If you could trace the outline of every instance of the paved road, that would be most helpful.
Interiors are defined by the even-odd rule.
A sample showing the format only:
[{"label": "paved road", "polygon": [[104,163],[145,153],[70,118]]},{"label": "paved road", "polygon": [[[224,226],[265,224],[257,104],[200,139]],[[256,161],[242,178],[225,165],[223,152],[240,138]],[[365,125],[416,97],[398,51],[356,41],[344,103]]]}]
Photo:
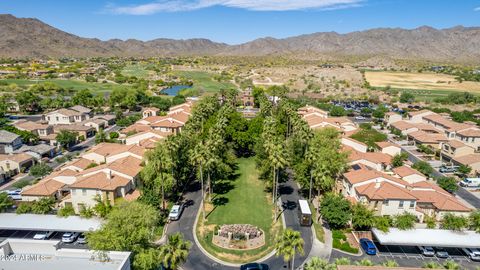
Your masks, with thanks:
[{"label": "paved road", "polygon": [[[456,195],[464,200],[477,209],[480,208],[480,199],[462,187],[459,187],[458,191],[454,193],[456,194]],[[422,159],[416,156],[407,149],[402,146],[401,147],[403,152],[407,153],[408,155],[408,159],[413,163],[417,162],[422,160]],[[432,175],[437,178],[446,176],[438,171],[438,170],[434,168]]]},{"label": "paved road", "polygon": [[[168,225],[167,234],[172,234],[177,232],[181,232],[187,241],[188,239],[193,244],[186,262],[182,267],[184,270],[208,270],[212,269],[237,270],[239,267],[231,267],[222,265],[214,261],[202,253],[195,243],[193,235],[193,227],[200,204],[201,200],[201,193],[198,184],[193,184],[188,190],[185,196],[186,200],[192,204],[186,207],[179,221],[172,222]],[[299,267],[307,257],[311,249],[313,237],[312,232],[310,227],[304,227],[300,226],[297,214],[297,202],[299,198],[298,189],[292,180],[288,182],[280,185],[281,198],[284,203],[288,203],[290,207],[284,210],[286,226],[301,232],[305,242],[304,249],[306,253],[302,256],[297,256],[295,266]],[[273,256],[264,262],[269,265],[271,270],[288,269],[282,258]]]}]

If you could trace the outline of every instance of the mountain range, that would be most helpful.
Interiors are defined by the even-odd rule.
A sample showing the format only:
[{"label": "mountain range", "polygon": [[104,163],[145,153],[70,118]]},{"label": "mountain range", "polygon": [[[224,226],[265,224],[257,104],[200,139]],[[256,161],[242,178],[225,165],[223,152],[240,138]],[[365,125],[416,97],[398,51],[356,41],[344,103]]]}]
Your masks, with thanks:
[{"label": "mountain range", "polygon": [[480,62],[480,27],[465,27],[461,26],[445,29],[437,29],[425,26],[410,30],[397,28],[380,28],[343,34],[332,32],[320,32],[281,39],[269,38],[262,38],[238,45],[230,45],[223,43],[219,43],[206,39],[196,39],[178,40],[161,38],[148,41],[143,41],[132,39],[125,40],[113,39],[105,41],[89,38],[80,37],[57,29],[37,19],[29,18],[20,18],[7,14],[0,14],[0,57],[12,57],[16,58],[31,57],[45,58],[50,57],[82,57],[105,56],[138,57],[192,55],[258,56],[273,55],[322,55],[347,57],[352,56],[383,56],[399,59],[420,59],[436,61],[441,60],[459,62]]}]

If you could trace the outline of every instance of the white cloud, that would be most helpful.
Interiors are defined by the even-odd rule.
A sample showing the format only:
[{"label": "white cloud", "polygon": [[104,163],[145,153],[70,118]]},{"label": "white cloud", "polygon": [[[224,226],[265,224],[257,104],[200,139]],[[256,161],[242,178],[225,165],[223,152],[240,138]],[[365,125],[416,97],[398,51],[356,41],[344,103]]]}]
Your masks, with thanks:
[{"label": "white cloud", "polygon": [[364,0],[161,0],[153,2],[139,5],[119,6],[111,5],[107,6],[107,11],[117,14],[142,15],[149,15],[161,12],[167,12],[190,11],[215,6],[221,6],[258,11],[280,11],[299,10],[316,9],[327,10],[354,7],[359,6]]},{"label": "white cloud", "polygon": [[474,7],[474,11],[480,11],[480,7],[476,7],[475,9]]}]

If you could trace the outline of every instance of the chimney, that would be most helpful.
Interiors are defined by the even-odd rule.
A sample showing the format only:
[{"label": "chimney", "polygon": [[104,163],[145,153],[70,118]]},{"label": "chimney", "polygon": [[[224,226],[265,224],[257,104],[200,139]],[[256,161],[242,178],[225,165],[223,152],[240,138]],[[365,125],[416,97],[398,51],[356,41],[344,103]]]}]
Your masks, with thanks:
[{"label": "chimney", "polygon": [[111,179],[112,177],[112,173],[110,169],[109,169],[107,173],[107,179]]},{"label": "chimney", "polygon": [[376,189],[380,188],[381,184],[381,181],[377,179],[375,183],[375,187]]}]

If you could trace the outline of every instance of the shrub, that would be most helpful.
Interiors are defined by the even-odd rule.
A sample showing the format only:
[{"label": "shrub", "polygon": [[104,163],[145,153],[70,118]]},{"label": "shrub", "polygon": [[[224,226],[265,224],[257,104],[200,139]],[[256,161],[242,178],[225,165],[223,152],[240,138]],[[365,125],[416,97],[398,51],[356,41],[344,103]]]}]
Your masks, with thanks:
[{"label": "shrub", "polygon": [[29,185],[30,183],[30,181],[23,179],[18,181],[13,184],[12,183],[12,187],[17,188],[15,189],[20,189],[24,187]]},{"label": "shrub", "polygon": [[31,211],[31,207],[29,203],[23,203],[19,205],[16,210],[16,214],[23,214],[30,213]]},{"label": "shrub", "polygon": [[30,170],[29,174],[35,177],[42,177],[49,174],[52,170],[52,168],[46,164],[44,163],[38,163],[30,168]]},{"label": "shrub", "polygon": [[395,227],[401,230],[408,230],[414,228],[416,220],[416,216],[410,213],[406,212],[405,213],[395,216],[394,223]]}]

